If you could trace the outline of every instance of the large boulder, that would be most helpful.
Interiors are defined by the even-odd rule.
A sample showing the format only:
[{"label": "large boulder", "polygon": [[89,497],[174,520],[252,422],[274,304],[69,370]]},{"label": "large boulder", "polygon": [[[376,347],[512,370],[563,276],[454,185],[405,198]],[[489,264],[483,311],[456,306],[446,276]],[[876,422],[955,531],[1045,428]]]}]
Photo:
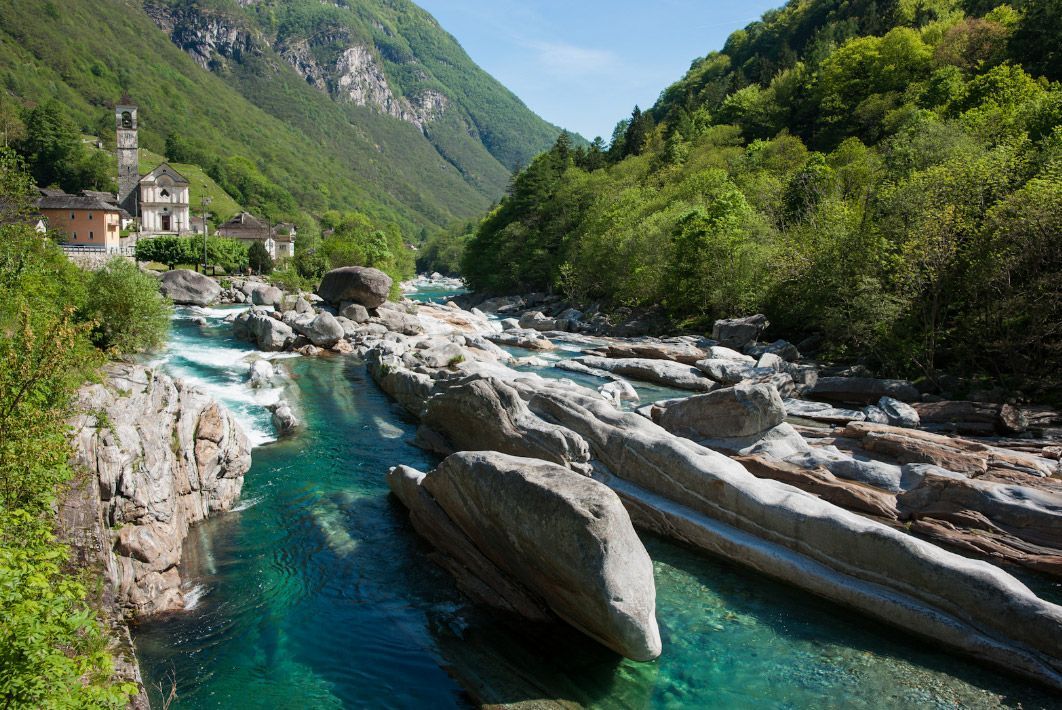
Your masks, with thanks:
[{"label": "large boulder", "polygon": [[358,303],[369,309],[377,308],[386,302],[393,283],[391,277],[379,270],[368,267],[351,266],[331,270],[324,275],[317,294],[326,302],[338,306],[344,302]]},{"label": "large boulder", "polygon": [[759,336],[769,324],[767,319],[762,313],[744,318],[724,319],[715,321],[711,338],[718,341],[724,346],[739,349],[757,340]]},{"label": "large boulder", "polygon": [[390,488],[410,510],[414,528],[451,560],[442,564],[457,575],[462,588],[483,601],[514,610],[541,603],[566,622],[625,657],[644,662],[660,656],[661,641],[655,615],[655,587],[652,564],[618,496],[605,485],[552,463],[487,451],[455,453],[428,475],[402,466],[389,473]]},{"label": "large boulder", "polygon": [[160,278],[160,293],[178,305],[186,305],[207,306],[217,301],[221,294],[221,288],[219,284],[208,276],[189,270],[179,269],[164,273]]},{"label": "large boulder", "polygon": [[751,436],[762,433],[782,423],[786,416],[785,406],[777,390],[770,385],[756,384],[739,384],[734,386],[672,402],[665,408],[658,421],[661,426],[671,432],[696,440]]}]

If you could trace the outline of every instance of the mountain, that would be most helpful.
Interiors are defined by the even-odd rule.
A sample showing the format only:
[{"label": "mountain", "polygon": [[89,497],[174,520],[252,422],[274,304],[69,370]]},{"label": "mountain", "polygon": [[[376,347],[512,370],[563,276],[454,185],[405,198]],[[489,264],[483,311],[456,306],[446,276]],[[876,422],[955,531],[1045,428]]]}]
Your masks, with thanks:
[{"label": "mountain", "polygon": [[300,210],[357,209],[377,220],[397,223],[407,234],[436,228],[483,211],[503,194],[511,172],[551,145],[561,130],[537,117],[510,92],[473,63],[456,42],[430,15],[406,0],[147,0],[11,0],[0,4],[0,74],[5,90],[4,102],[27,105],[57,98],[84,132],[109,140],[113,133],[112,105],[125,91],[140,105],[142,145],[162,155],[180,145],[179,162],[196,162],[205,168],[216,161],[248,159],[261,176],[291,195]]},{"label": "mountain", "polygon": [[930,387],[940,385],[939,371],[1047,390],[1036,396],[1062,399],[1062,248],[1062,87],[1057,62],[1062,26],[1056,3],[977,0],[793,0],[729,37],[723,48],[694,61],[686,75],[665,90],[654,107],[635,111],[617,126],[611,146],[580,148],[561,140],[514,179],[510,192],[471,233],[433,239],[422,252],[422,268],[445,268],[463,246],[462,274],[474,289],[489,292],[558,290],[574,302],[617,312],[632,307],[660,309],[677,326],[703,332],[718,318],[764,313],[772,323],[772,336],[813,343],[824,356],[859,359],[885,373],[926,377]]}]

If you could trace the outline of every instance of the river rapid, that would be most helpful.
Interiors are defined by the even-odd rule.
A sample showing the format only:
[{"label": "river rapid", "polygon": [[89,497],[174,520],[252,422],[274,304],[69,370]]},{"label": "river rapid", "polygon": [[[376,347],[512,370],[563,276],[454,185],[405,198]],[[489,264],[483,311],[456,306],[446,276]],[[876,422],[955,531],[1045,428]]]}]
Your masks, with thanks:
[{"label": "river rapid", "polygon": [[[1035,689],[777,582],[651,536],[642,537],[654,562],[664,654],[654,663],[627,662],[570,630],[519,623],[472,605],[458,593],[451,578],[429,560],[430,548],[412,531],[403,508],[389,496],[384,473],[399,462],[425,469],[436,461],[408,443],[416,429],[352,357],[283,358],[289,378],[273,389],[252,390],[246,383],[251,346],[231,339],[226,309],[179,309],[169,345],[158,364],[171,374],[199,384],[235,412],[257,446],[238,507],[194,527],[185,545],[181,574],[197,591],[192,609],[144,622],[135,629],[136,650],[156,708],[162,706],[155,685],[176,682],[176,708],[472,707],[474,696],[498,703],[551,699],[600,708],[993,707],[1004,705],[1049,706],[1053,699]],[[304,425],[295,437],[276,443],[265,407],[283,395],[295,405]],[[675,394],[663,388],[640,388],[643,402]],[[548,376],[574,376],[557,370],[528,367]],[[208,326],[196,325],[193,317],[206,317]]]}]

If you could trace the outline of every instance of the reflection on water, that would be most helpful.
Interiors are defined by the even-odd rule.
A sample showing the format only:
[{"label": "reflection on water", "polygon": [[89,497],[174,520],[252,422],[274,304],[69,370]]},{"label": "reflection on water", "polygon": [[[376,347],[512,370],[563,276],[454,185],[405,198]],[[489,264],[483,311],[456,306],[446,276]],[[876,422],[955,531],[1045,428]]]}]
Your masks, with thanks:
[{"label": "reflection on water", "polygon": [[[654,664],[627,662],[569,629],[529,625],[469,605],[455,590],[452,580],[429,561],[430,548],[412,532],[403,509],[387,495],[385,471],[397,462],[427,468],[433,460],[407,443],[416,429],[367,378],[363,366],[348,358],[290,360],[289,364],[308,426],[297,438],[257,448],[239,509],[194,527],[185,548],[184,577],[202,591],[196,608],[146,623],[137,628],[136,641],[147,683],[152,685],[172,669],[178,681],[178,708],[464,707],[473,704],[460,685],[462,681],[491,703],[553,698],[601,708],[744,707],[989,707],[1021,701],[1025,707],[1049,706],[1051,699],[1038,691],[849,614],[794,589],[649,536],[645,541],[655,564],[664,655]],[[177,330],[175,351],[187,345],[213,350],[235,348],[220,329]],[[197,372],[226,386],[229,375],[207,366]]]}]

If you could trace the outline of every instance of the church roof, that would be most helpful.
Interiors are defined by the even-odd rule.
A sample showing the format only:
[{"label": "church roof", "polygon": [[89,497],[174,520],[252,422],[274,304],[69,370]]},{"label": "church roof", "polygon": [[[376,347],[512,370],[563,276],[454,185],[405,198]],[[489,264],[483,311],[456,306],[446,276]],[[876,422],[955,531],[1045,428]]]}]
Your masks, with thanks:
[{"label": "church roof", "polygon": [[190,185],[189,181],[167,163],[162,163],[149,173],[140,179],[140,184],[150,184],[155,182],[164,175],[169,177],[176,185]]},{"label": "church roof", "polygon": [[262,230],[266,229],[266,223],[247,212],[240,212],[222,225],[221,229],[227,228],[246,229],[258,229]]}]

